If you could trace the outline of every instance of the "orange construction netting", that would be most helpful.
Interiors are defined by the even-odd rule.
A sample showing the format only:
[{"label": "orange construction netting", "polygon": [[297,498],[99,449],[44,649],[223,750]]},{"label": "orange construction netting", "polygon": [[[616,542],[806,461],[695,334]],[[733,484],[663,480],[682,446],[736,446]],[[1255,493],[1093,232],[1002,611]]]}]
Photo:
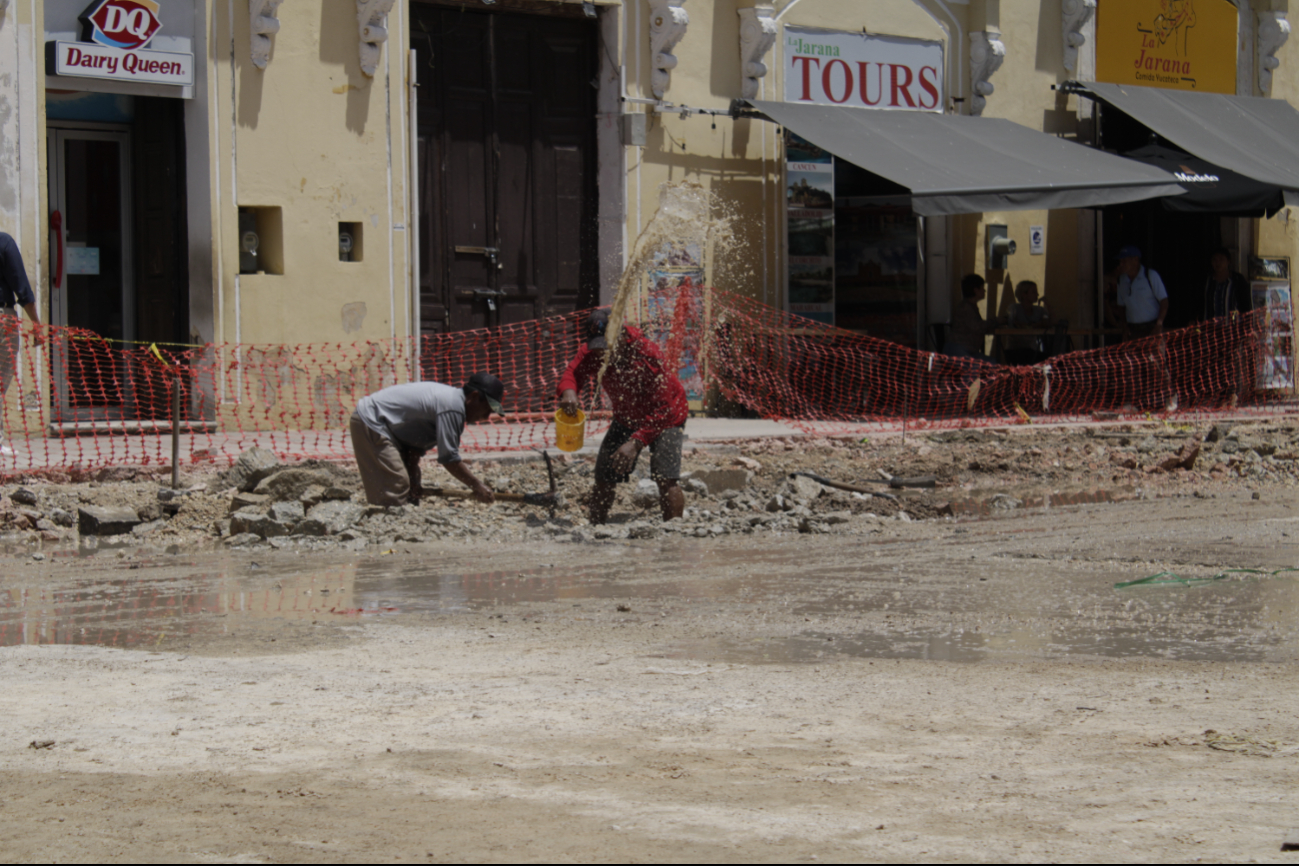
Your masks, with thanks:
[{"label": "orange construction netting", "polygon": [[[502,327],[397,340],[286,345],[145,346],[116,343],[78,329],[47,328],[40,346],[26,329],[18,340],[13,317],[0,318],[0,376],[10,383],[3,411],[4,449],[0,449],[0,475],[52,470],[75,475],[120,467],[170,466],[173,398],[179,396],[181,463],[226,465],[248,446],[268,448],[284,459],[350,459],[347,421],[358,399],[381,387],[418,378],[461,385],[476,370],[492,371],[504,380],[510,418],[466,429],[466,451],[517,450],[552,444],[556,384],[580,344],[585,311]],[[1032,366],[1011,366],[945,356],[826,326],[725,291],[685,285],[643,294],[630,316],[662,347],[692,397],[724,412],[781,420],[806,433],[851,435],[882,428],[973,426],[1053,419],[1192,415],[1198,413],[1287,411],[1295,405],[1289,310],[1264,309],[1102,349],[1067,352]],[[594,387],[582,399],[595,412],[587,433],[599,434],[609,421]]]}]

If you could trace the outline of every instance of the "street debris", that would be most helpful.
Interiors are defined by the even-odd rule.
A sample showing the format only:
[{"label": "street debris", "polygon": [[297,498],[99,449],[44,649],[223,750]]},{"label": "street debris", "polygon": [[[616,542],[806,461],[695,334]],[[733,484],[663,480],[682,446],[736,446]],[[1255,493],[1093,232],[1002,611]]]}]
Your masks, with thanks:
[{"label": "street debris", "polygon": [[[366,505],[355,467],[313,460],[287,465],[268,449],[248,448],[226,470],[187,475],[174,491],[164,470],[123,467],[91,473],[57,471],[19,477],[0,488],[0,537],[36,544],[128,537],[154,546],[219,543],[232,548],[350,549],[471,537],[502,542],[547,538],[580,542],[765,534],[880,533],[888,522],[988,516],[1021,510],[1164,496],[1208,497],[1241,484],[1256,496],[1262,484],[1299,484],[1299,423],[1281,419],[1248,423],[1218,423],[1197,431],[1151,422],[1100,430],[942,430],[899,438],[780,437],[705,444],[685,452],[681,485],[687,496],[684,518],[665,524],[659,519],[659,489],[642,464],[630,483],[620,486],[608,526],[590,526],[585,503],[594,481],[592,456],[556,456],[550,470],[534,456],[479,455],[474,464],[498,499],[492,507],[468,500],[451,479],[428,486],[428,498],[415,507],[383,508]],[[425,480],[442,481],[430,465]]]}]

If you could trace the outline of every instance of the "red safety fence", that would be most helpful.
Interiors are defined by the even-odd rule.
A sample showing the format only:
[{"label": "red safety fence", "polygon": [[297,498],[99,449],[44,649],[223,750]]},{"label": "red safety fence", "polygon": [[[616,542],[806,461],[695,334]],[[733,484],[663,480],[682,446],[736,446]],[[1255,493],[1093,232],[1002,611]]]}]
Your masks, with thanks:
[{"label": "red safety fence", "polygon": [[[0,475],[57,469],[73,474],[107,468],[170,465],[173,398],[179,393],[182,462],[225,466],[247,447],[266,447],[286,459],[351,457],[346,423],[359,398],[383,387],[415,378],[461,384],[475,371],[488,370],[504,379],[510,418],[466,429],[465,450],[514,450],[552,443],[556,389],[563,370],[580,345],[585,311],[496,328],[404,339],[286,345],[214,344],[186,347],[123,344],[78,329],[43,329],[44,344],[38,346],[26,330],[20,348],[11,316],[0,319],[0,378],[13,379],[2,412],[5,449],[0,455]],[[1294,389],[1290,311],[1277,308],[1236,315],[1112,347],[1062,354],[1030,367],[1007,366],[923,351],[807,320],[726,291],[687,285],[645,293],[628,314],[662,347],[692,396],[729,411],[785,421],[807,432],[849,434],[902,425],[971,426],[1045,419],[1209,413],[1227,410],[1267,413],[1292,409]],[[587,432],[598,434],[607,426],[607,412],[596,412]],[[583,395],[584,406],[600,409],[594,388]]]},{"label": "red safety fence", "polygon": [[785,419],[806,430],[818,430],[818,422],[842,422],[831,428],[841,432],[909,421],[921,426],[968,426],[1030,420],[1203,413],[1237,409],[1273,411],[1295,405],[1290,311],[1268,309],[1218,319],[1105,348],[1063,353],[1032,366],[1014,366],[923,351],[803,319],[742,297],[714,293],[714,306],[725,309],[710,333],[709,380],[722,395],[767,417]]}]

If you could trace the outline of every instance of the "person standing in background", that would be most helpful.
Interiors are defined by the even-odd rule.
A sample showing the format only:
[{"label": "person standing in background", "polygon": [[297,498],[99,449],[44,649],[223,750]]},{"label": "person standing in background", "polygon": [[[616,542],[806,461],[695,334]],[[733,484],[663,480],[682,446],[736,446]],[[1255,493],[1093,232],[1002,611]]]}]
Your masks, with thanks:
[{"label": "person standing in background", "polygon": [[[1050,324],[1050,312],[1045,302],[1038,306],[1039,294],[1037,283],[1025,279],[1018,284],[1015,291],[1017,302],[1010,305],[1007,317],[1009,328],[1044,328]],[[1005,356],[1007,363],[1018,366],[1029,366],[1040,362],[1048,355],[1042,350],[1043,340],[1038,334],[1006,337]]]},{"label": "person standing in background", "polygon": [[1232,312],[1247,313],[1252,310],[1252,297],[1250,284],[1243,275],[1231,269],[1229,252],[1222,247],[1212,253],[1209,260],[1210,273],[1206,281],[1205,292],[1204,321],[1225,316]]},{"label": "person standing in background", "polygon": [[1161,334],[1169,308],[1168,293],[1159,274],[1142,264],[1140,248],[1129,244],[1119,251],[1119,276],[1117,304],[1124,311],[1123,324],[1123,341]]},{"label": "person standing in background", "polygon": [[[33,293],[18,246],[13,237],[7,233],[0,231],[0,455],[13,453],[12,448],[4,441],[3,410],[4,396],[17,371],[20,340],[20,320],[16,307],[21,306],[35,325],[41,324]],[[40,345],[43,340],[38,327],[35,337],[36,345]]]}]

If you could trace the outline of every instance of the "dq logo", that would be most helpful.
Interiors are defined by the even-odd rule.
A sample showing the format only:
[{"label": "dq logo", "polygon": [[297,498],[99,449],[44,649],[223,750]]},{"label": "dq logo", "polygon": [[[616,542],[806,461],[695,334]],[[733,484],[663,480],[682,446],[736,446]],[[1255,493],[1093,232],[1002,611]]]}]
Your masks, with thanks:
[{"label": "dq logo", "polygon": [[110,47],[129,50],[143,48],[162,27],[158,15],[159,3],[154,0],[94,0],[80,16],[83,26],[82,41],[93,42]]}]

